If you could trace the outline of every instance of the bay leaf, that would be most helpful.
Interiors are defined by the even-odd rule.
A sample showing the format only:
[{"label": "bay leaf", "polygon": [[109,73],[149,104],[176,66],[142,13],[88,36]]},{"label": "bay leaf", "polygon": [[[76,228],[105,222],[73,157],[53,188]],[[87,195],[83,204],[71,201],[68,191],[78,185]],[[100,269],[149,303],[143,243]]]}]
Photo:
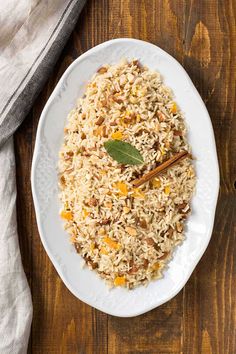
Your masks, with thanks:
[{"label": "bay leaf", "polygon": [[109,155],[115,160],[119,163],[127,165],[138,165],[144,163],[143,157],[140,153],[135,147],[128,143],[123,141],[117,140],[108,140],[108,141],[104,143],[104,146]]}]

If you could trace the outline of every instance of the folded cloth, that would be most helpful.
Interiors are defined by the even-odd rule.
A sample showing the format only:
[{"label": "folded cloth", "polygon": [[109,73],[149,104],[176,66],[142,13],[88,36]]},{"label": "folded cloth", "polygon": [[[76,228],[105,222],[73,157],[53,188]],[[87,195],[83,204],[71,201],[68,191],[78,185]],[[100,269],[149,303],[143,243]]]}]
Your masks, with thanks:
[{"label": "folded cloth", "polygon": [[14,0],[8,1],[0,0],[0,84],[0,147],[13,133],[21,123],[31,107],[33,102],[46,80],[50,72],[64,45],[76,23],[79,15],[86,0]]},{"label": "folded cloth", "polygon": [[30,329],[32,314],[32,308],[31,297],[28,285],[22,266],[17,234],[16,211],[16,203],[15,163],[13,145],[13,138],[9,138],[0,151],[0,223],[1,227],[0,240],[0,311],[1,315],[0,326],[0,353],[5,354],[25,353],[27,350],[27,346]]},{"label": "folded cloth", "polygon": [[12,0],[8,1],[0,0],[0,122],[0,258],[0,311],[1,315],[0,326],[0,354],[9,354],[26,353],[32,315],[32,306],[30,292],[22,266],[17,236],[16,213],[15,203],[16,199],[15,168],[13,144],[11,136],[23,120],[30,109],[34,100],[45,82],[74,26],[86,0]]}]

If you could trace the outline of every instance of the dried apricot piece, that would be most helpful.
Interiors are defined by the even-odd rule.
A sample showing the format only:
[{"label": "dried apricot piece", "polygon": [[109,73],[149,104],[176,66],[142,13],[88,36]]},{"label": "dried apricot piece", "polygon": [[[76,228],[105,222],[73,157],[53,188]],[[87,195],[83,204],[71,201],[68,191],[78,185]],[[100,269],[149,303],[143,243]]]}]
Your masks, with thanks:
[{"label": "dried apricot piece", "polygon": [[158,178],[154,178],[152,181],[152,185],[157,188],[160,188],[161,184],[161,182]]},{"label": "dried apricot piece", "polygon": [[132,193],[132,197],[140,199],[145,199],[145,194],[138,188],[134,188]]},{"label": "dried apricot piece", "polygon": [[171,113],[175,114],[177,111],[177,106],[175,102],[173,102],[173,104],[171,108]]},{"label": "dried apricot piece", "polygon": [[168,195],[170,194],[170,187],[168,184],[166,187],[165,185],[164,192],[167,196]]},{"label": "dried apricot piece", "polygon": [[128,194],[128,190],[127,185],[123,182],[119,182],[115,183],[115,189],[116,187],[119,191],[119,194],[122,196],[127,196]]},{"label": "dried apricot piece", "polygon": [[122,132],[118,130],[118,131],[115,132],[111,134],[111,138],[117,140],[122,140],[123,136]]},{"label": "dried apricot piece", "polygon": [[109,254],[108,253],[106,249],[104,248],[106,247],[101,247],[100,254],[105,255]]},{"label": "dried apricot piece", "polygon": [[117,250],[120,248],[120,247],[119,243],[113,240],[109,237],[108,236],[103,238],[103,242],[107,244],[110,248]]},{"label": "dried apricot piece", "polygon": [[126,282],[126,280],[124,276],[117,276],[114,281],[114,285],[117,286],[124,286]]},{"label": "dried apricot piece", "polygon": [[63,219],[68,220],[68,221],[73,219],[73,215],[71,211],[62,210],[60,214],[60,215]]},{"label": "dried apricot piece", "polygon": [[160,266],[159,262],[157,262],[153,264],[152,267],[153,270],[157,270],[161,267]]}]

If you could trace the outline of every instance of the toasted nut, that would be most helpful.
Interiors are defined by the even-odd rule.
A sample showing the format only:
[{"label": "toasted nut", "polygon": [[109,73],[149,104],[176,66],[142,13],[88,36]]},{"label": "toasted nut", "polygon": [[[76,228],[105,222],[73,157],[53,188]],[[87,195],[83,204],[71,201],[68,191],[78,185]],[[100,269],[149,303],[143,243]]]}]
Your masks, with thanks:
[{"label": "toasted nut", "polygon": [[75,248],[77,253],[80,253],[81,249],[81,247],[79,243],[77,242],[75,242],[74,245]]},{"label": "toasted nut", "polygon": [[70,173],[74,171],[74,169],[72,166],[71,168],[67,168],[64,172],[66,173]]},{"label": "toasted nut", "polygon": [[157,262],[153,264],[152,267],[153,270],[157,270],[161,267],[160,266],[159,262]]},{"label": "toasted nut", "polygon": [[165,121],[166,117],[164,113],[160,111],[158,111],[157,114],[158,117],[160,122],[161,122]]},{"label": "toasted nut", "polygon": [[102,106],[103,107],[107,107],[108,103],[106,99],[101,100],[100,102]]},{"label": "toasted nut", "polygon": [[86,139],[86,135],[83,131],[81,134],[81,138],[82,140]]},{"label": "toasted nut", "polygon": [[137,234],[137,233],[136,229],[131,227],[127,226],[125,229],[127,233],[131,236],[136,236]]},{"label": "toasted nut", "polygon": [[137,118],[136,114],[134,112],[126,111],[126,115],[124,116],[123,121],[126,124],[132,124],[136,122],[136,118]]},{"label": "toasted nut", "polygon": [[133,65],[137,66],[137,67],[140,71],[142,68],[142,66],[140,62],[138,61],[140,60],[133,60],[132,63]]},{"label": "toasted nut", "polygon": [[91,266],[92,268],[93,269],[99,268],[98,267],[98,263],[92,261],[91,259],[92,258],[88,256],[84,256],[84,258],[87,264]]},{"label": "toasted nut", "polygon": [[140,227],[144,229],[148,228],[147,227],[147,223],[145,219],[141,219],[140,222]]},{"label": "toasted nut", "polygon": [[98,202],[96,198],[92,198],[88,201],[88,205],[91,206],[97,206]]},{"label": "toasted nut", "polygon": [[94,135],[97,136],[107,137],[106,129],[105,125],[103,125],[99,126],[94,132]]},{"label": "toasted nut", "polygon": [[125,124],[129,124],[132,123],[132,118],[130,117],[126,117],[128,116],[124,117],[123,121],[124,121]]},{"label": "toasted nut", "polygon": [[131,268],[128,272],[128,274],[132,274],[130,275],[137,273],[139,269],[138,267],[135,267]]},{"label": "toasted nut", "polygon": [[120,166],[120,171],[121,173],[125,171],[126,170],[126,166],[122,164]]},{"label": "toasted nut", "polygon": [[98,268],[98,263],[91,261],[88,263],[91,265],[92,269],[94,269]]},{"label": "toasted nut", "polygon": [[124,206],[123,208],[123,212],[126,214],[128,214],[129,213],[131,209],[128,207]]},{"label": "toasted nut", "polygon": [[113,101],[119,104],[123,103],[123,98],[121,97],[112,96]]},{"label": "toasted nut", "polygon": [[105,235],[106,231],[105,228],[101,228],[98,230],[98,234],[101,235]]},{"label": "toasted nut", "polygon": [[169,254],[169,252],[164,252],[162,256],[158,257],[158,260],[164,260],[166,257],[167,259],[167,257]]},{"label": "toasted nut", "polygon": [[176,228],[179,233],[181,233],[183,230],[183,225],[179,222],[176,223]]},{"label": "toasted nut", "polygon": [[102,178],[100,175],[94,174],[94,178],[95,178],[100,181]]},{"label": "toasted nut", "polygon": [[106,225],[110,223],[110,219],[108,217],[107,219],[103,219],[100,223],[102,225]]},{"label": "toasted nut", "polygon": [[186,203],[181,203],[183,204],[179,204],[178,207],[179,212],[185,214],[189,213],[191,211],[189,205]]},{"label": "toasted nut", "polygon": [[174,231],[174,229],[170,226],[168,230],[168,234],[169,238],[172,238]]},{"label": "toasted nut", "polygon": [[156,251],[160,251],[160,247],[156,242],[154,246],[153,246]]},{"label": "toasted nut", "polygon": [[105,124],[103,127],[102,134],[103,137],[108,137],[107,132]]},{"label": "toasted nut", "polygon": [[97,71],[97,73],[102,74],[106,73],[108,69],[105,67],[100,67]]},{"label": "toasted nut", "polygon": [[66,181],[64,176],[63,174],[60,178],[60,182],[63,187],[66,183]]},{"label": "toasted nut", "polygon": [[150,237],[151,238],[146,238],[145,240],[148,245],[153,246],[155,245],[155,241]]},{"label": "toasted nut", "polygon": [[138,272],[139,269],[140,268],[135,265],[132,265],[132,266],[128,273],[130,274],[134,274]]},{"label": "toasted nut", "polygon": [[173,134],[175,135],[173,136],[183,136],[183,132],[180,130],[174,130]]},{"label": "toasted nut", "polygon": [[142,228],[146,229],[147,227],[147,223],[145,219],[142,219],[138,217],[135,218],[137,225],[138,225]]},{"label": "toasted nut", "polygon": [[158,150],[158,149],[160,145],[159,141],[155,141],[155,142],[152,147],[153,149]]},{"label": "toasted nut", "polygon": [[96,125],[100,125],[104,122],[105,118],[100,116],[96,122],[95,123]]},{"label": "toasted nut", "polygon": [[111,203],[113,202],[106,202],[104,203],[105,207],[106,207],[110,209],[112,209],[113,204]]}]

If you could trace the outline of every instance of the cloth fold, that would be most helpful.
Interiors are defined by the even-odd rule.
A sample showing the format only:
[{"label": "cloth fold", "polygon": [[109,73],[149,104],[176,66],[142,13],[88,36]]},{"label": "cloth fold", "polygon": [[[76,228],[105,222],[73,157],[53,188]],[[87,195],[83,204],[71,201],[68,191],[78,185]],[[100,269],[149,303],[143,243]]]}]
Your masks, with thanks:
[{"label": "cloth fold", "polygon": [[[1,28],[0,41],[0,148],[14,132],[21,123],[29,111],[33,102],[46,80],[66,41],[71,33],[86,0],[22,0],[24,1],[12,0],[8,2],[0,0],[0,26]],[[23,11],[19,9],[22,2]],[[18,13],[20,13],[20,18],[18,23]],[[11,5],[15,3],[15,8]],[[3,27],[6,31],[4,34]]]},{"label": "cloth fold", "polygon": [[30,330],[32,315],[32,305],[30,292],[22,266],[17,234],[16,211],[16,192],[14,152],[12,135],[28,113],[34,101],[48,77],[65,44],[75,25],[86,0],[14,0],[6,1],[0,0],[0,131],[0,260],[0,354],[22,354],[27,352],[27,346]]},{"label": "cloth fold", "polygon": [[0,151],[0,223],[1,227],[0,240],[0,311],[1,315],[0,326],[0,353],[9,354],[26,352],[32,316],[32,305],[30,292],[22,266],[17,234],[16,211],[16,194],[15,171],[15,162],[13,146],[13,138],[10,138]]}]

